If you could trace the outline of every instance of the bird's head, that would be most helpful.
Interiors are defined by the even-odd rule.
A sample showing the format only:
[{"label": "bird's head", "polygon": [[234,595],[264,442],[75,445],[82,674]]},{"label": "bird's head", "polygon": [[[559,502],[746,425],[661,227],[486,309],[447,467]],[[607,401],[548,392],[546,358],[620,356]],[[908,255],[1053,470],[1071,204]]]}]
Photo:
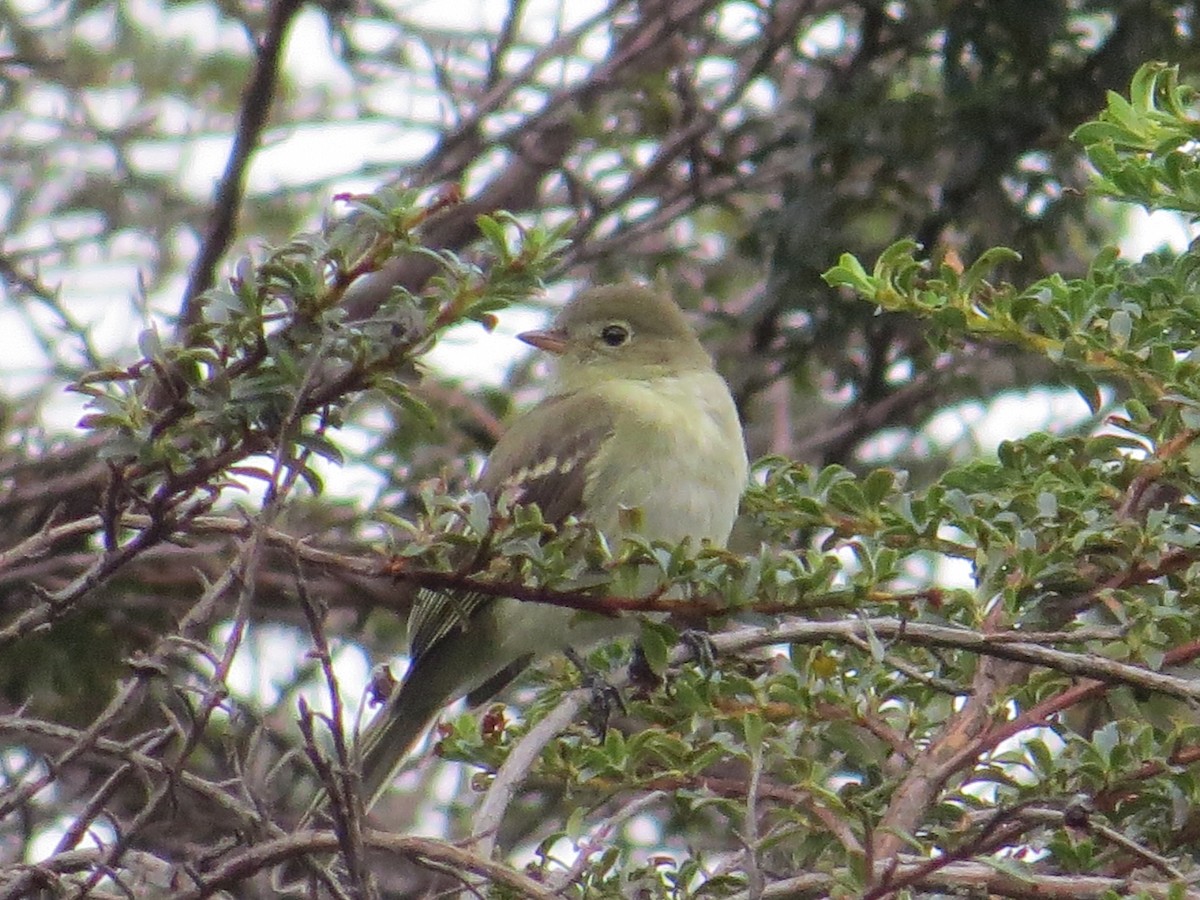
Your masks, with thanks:
[{"label": "bird's head", "polygon": [[649,287],[625,283],[591,288],[580,293],[565,306],[548,329],[519,333],[519,339],[556,357],[558,390],[568,392],[611,379],[645,380],[711,369],[711,361],[677,304],[668,296]]}]

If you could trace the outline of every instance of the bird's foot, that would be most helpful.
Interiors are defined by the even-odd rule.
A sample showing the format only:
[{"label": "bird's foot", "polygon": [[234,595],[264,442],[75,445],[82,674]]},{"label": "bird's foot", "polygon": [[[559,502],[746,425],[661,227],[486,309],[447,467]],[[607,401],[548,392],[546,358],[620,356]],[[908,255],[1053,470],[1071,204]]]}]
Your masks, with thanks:
[{"label": "bird's foot", "polygon": [[680,633],[680,641],[692,651],[695,663],[708,678],[716,669],[716,647],[711,637],[707,632],[691,629],[687,629]]},{"label": "bird's foot", "polygon": [[589,703],[588,724],[599,740],[603,741],[606,735],[609,721],[615,711],[625,714],[627,709],[620,691],[608,682],[574,650],[568,650],[565,655],[580,673],[582,685],[592,693]]},{"label": "bird's foot", "polygon": [[629,667],[629,673],[632,686],[642,695],[647,695],[660,688],[664,682],[664,677],[654,670],[648,659],[643,646],[639,643],[634,648]]},{"label": "bird's foot", "polygon": [[[695,663],[708,678],[716,668],[716,649],[710,636],[706,632],[690,629],[679,632],[679,641],[691,650]],[[634,649],[629,671],[632,684],[643,693],[649,693],[661,687],[666,680],[663,675],[656,671],[650,663],[642,645],[638,644]]]}]

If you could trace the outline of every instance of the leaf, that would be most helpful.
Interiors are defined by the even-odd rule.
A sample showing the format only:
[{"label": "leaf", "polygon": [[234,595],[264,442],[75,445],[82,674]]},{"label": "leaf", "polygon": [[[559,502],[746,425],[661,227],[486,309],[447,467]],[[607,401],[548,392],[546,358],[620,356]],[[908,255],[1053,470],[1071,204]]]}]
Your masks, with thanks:
[{"label": "leaf", "polygon": [[1107,763],[1111,760],[1113,750],[1120,742],[1119,730],[1116,722],[1109,722],[1100,728],[1095,730],[1092,737],[1092,745],[1101,760]]},{"label": "leaf", "polygon": [[1077,368],[1068,368],[1064,366],[1062,370],[1062,377],[1065,382],[1076,391],[1088,406],[1090,411],[1093,415],[1099,412],[1103,405],[1103,397],[1099,386],[1095,379],[1088,373]]},{"label": "leaf", "polygon": [[304,466],[300,472],[300,476],[305,482],[314,495],[320,495],[323,491],[324,484],[322,479],[318,473],[309,466]]},{"label": "leaf", "polygon": [[491,528],[492,506],[490,498],[484,492],[473,492],[468,498],[466,504],[466,516],[467,522],[473,532],[479,535],[487,534]]},{"label": "leaf", "polygon": [[661,676],[667,671],[671,646],[666,633],[668,627],[649,621],[643,620],[641,624],[639,646],[646,662],[654,673]]},{"label": "leaf", "polygon": [[960,289],[967,293],[973,292],[985,281],[985,277],[1001,264],[1019,262],[1022,258],[1018,252],[1006,247],[994,247],[987,250],[979,256],[963,274],[960,279]]},{"label": "leaf", "polygon": [[876,283],[853,254],[845,253],[839,257],[838,264],[823,273],[822,277],[831,287],[846,286],[867,297],[875,295]]},{"label": "leaf", "polygon": [[765,724],[762,716],[753,712],[748,712],[742,716],[742,727],[747,746],[752,750],[761,748],[764,736]]},{"label": "leaf", "polygon": [[342,451],[325,434],[311,433],[296,437],[296,443],[303,449],[313,454],[340,466],[344,464],[344,457]]},{"label": "leaf", "polygon": [[1132,318],[1126,310],[1117,310],[1110,317],[1107,324],[1108,331],[1116,346],[1122,348],[1127,346],[1132,332]]},{"label": "leaf", "polygon": [[871,626],[869,620],[865,614],[860,614],[860,620],[864,625],[867,640],[871,654],[876,663],[883,662],[886,654],[886,650],[874,630]]}]

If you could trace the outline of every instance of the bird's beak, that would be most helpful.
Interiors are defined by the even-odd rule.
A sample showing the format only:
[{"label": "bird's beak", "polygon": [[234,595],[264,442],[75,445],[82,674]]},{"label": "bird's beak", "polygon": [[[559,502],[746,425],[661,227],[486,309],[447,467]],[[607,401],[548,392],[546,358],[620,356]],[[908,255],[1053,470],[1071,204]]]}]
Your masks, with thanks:
[{"label": "bird's beak", "polygon": [[564,331],[552,329],[523,332],[517,335],[518,339],[539,349],[560,356],[567,348],[567,336]]}]

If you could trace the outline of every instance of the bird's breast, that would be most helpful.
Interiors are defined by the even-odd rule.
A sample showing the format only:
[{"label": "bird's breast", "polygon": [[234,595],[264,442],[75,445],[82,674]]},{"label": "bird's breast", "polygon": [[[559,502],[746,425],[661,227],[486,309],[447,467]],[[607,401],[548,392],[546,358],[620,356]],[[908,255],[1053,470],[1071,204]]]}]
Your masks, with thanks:
[{"label": "bird's breast", "polygon": [[650,539],[677,543],[686,537],[724,544],[732,527],[747,476],[747,462],[736,410],[724,381],[713,371],[641,381],[618,382],[606,387],[613,406],[622,411],[614,423],[614,434],[592,461],[585,496],[588,518],[611,539],[635,530]]}]

